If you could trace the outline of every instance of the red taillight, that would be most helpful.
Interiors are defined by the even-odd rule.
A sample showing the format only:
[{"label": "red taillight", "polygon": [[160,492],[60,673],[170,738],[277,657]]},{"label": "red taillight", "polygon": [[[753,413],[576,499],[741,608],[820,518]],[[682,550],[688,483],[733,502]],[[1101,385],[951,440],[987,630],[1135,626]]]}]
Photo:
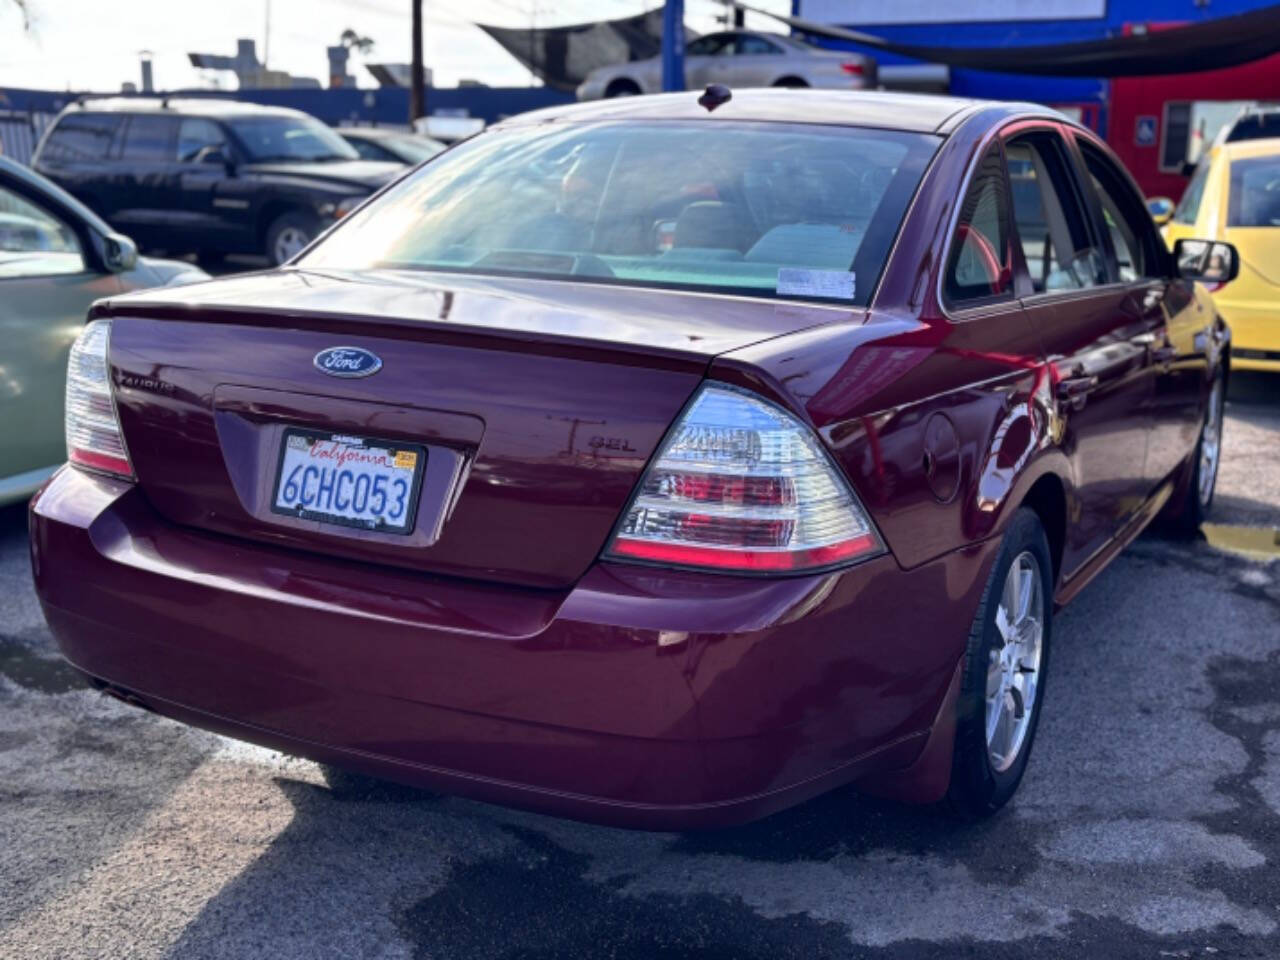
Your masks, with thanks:
[{"label": "red taillight", "polygon": [[865,72],[865,66],[862,62],[848,61],[841,64],[842,71],[853,76],[862,76]]},{"label": "red taillight", "polygon": [[868,535],[828,546],[788,552],[769,552],[675,544],[666,544],[619,538],[614,544],[614,555],[674,565],[707,567],[754,572],[780,572],[801,570],[832,565],[874,552],[879,548],[874,536]]},{"label": "red taillight", "polygon": [[791,414],[747,392],[711,383],[702,389],[645,475],[606,554],[615,558],[741,572],[797,572],[847,563],[879,553],[883,547],[858,500],[811,431]]},{"label": "red taillight", "polygon": [[109,320],[95,320],[86,325],[70,351],[66,383],[65,428],[69,461],[75,465],[129,479],[134,478],[115,408],[111,385],[107,355],[111,327]]}]

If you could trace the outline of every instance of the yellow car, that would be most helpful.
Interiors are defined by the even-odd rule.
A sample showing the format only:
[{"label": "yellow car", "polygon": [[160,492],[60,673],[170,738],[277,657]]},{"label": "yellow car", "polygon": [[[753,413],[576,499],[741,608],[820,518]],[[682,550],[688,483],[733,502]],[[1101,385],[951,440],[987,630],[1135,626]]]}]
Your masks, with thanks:
[{"label": "yellow car", "polygon": [[[1231,368],[1280,372],[1280,138],[1225,143],[1215,147],[1202,159],[1178,206],[1161,229],[1170,248],[1181,238],[1207,238],[1234,243],[1241,261],[1238,278],[1212,290],[1218,310],[1232,329]],[[1159,223],[1162,205],[1166,212],[1172,205],[1158,198],[1148,204]]]}]

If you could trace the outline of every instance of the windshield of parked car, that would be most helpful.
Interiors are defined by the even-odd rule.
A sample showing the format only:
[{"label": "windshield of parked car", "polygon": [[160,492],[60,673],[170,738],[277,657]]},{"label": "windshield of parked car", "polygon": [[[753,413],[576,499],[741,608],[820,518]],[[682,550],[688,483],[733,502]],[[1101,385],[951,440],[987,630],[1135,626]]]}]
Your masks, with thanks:
[{"label": "windshield of parked car", "polygon": [[1275,138],[1280,137],[1280,110],[1260,113],[1248,114],[1240,118],[1230,129],[1226,137],[1227,142]]},{"label": "windshield of parked car", "polygon": [[300,266],[359,270],[381,268],[524,275],[620,284],[701,289],[865,304],[884,264],[904,212],[939,141],[935,136],[894,131],[782,124],[633,123],[545,124],[484,134],[455,147],[346,220],[300,262]]},{"label": "windshield of parked car", "polygon": [[232,118],[228,124],[252,161],[265,162],[312,162],[359,159],[358,154],[342,137],[321,122],[312,117],[274,116]]},{"label": "windshield of parked car", "polygon": [[1280,227],[1280,152],[1275,155],[1236,160],[1231,163],[1230,188],[1227,226],[1232,227]]},{"label": "windshield of parked car", "polygon": [[417,163],[431,158],[445,149],[445,145],[438,141],[424,137],[405,135],[385,137],[383,143],[391,150],[403,159],[411,163]]}]

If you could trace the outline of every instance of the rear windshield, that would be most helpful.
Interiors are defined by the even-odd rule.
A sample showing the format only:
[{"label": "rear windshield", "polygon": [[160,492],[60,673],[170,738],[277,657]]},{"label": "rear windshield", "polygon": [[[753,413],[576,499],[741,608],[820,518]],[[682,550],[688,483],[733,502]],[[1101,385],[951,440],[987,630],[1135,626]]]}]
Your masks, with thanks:
[{"label": "rear windshield", "polygon": [[301,266],[343,269],[392,268],[519,275],[865,303],[879,275],[906,208],[940,140],[933,136],[892,131],[783,124],[675,123],[548,125],[483,134],[440,156],[349,219],[301,261]]},{"label": "rear windshield", "polygon": [[1280,227],[1280,153],[1273,156],[1236,160],[1231,163],[1231,177],[1228,210],[1228,227]]},{"label": "rear windshield", "polygon": [[1226,138],[1227,142],[1233,142],[1280,137],[1280,111],[1274,111],[1247,115],[1240,118],[1231,128]]}]

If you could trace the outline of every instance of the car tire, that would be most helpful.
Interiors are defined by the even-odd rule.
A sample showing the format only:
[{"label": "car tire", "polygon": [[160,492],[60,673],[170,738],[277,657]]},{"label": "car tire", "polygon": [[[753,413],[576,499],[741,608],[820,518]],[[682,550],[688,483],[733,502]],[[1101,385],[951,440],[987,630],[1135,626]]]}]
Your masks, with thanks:
[{"label": "car tire", "polygon": [[789,76],[778,79],[772,85],[777,88],[798,89],[806,89],[811,85],[801,77]]},{"label": "car tire", "polygon": [[612,81],[608,86],[604,94],[604,98],[608,99],[612,98],[623,97],[636,96],[642,93],[641,89],[638,84],[629,79],[623,78]]},{"label": "car tire", "polygon": [[1035,511],[1024,507],[1017,511],[1004,536],[998,556],[988,580],[968,638],[959,699],[951,781],[944,803],[956,816],[970,820],[989,816],[1003,807],[1014,794],[1024,774],[1037,729],[1045,691],[1052,628],[1053,590],[1053,565],[1045,529]]},{"label": "car tire", "polygon": [[1208,518],[1212,508],[1221,456],[1222,431],[1225,406],[1225,373],[1220,369],[1215,376],[1209,395],[1199,437],[1189,465],[1188,478],[1178,503],[1172,503],[1166,508],[1165,529],[1176,536],[1194,536]]},{"label": "car tire", "polygon": [[309,244],[320,232],[319,222],[316,217],[303,211],[290,211],[276,218],[267,229],[265,237],[265,254],[273,266],[279,266],[289,260]]}]

